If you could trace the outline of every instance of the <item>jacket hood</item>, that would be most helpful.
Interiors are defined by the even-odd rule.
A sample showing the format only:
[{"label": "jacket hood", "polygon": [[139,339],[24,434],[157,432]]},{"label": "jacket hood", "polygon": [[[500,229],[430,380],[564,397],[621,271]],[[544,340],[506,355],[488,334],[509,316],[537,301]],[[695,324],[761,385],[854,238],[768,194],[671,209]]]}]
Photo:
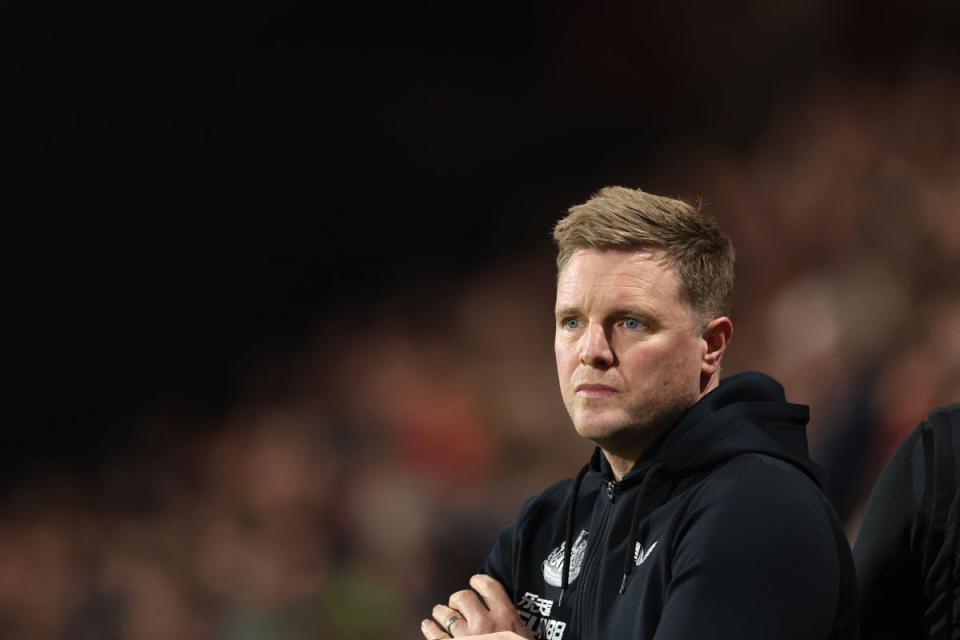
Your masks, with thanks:
[{"label": "jacket hood", "polygon": [[[655,494],[654,485],[677,480],[681,476],[708,469],[742,454],[759,453],[785,461],[799,469],[818,485],[822,485],[820,469],[808,458],[805,428],[810,413],[807,406],[788,403],[781,385],[771,377],[755,372],[746,372],[722,380],[719,385],[690,408],[652,449],[643,456],[617,484],[622,488],[639,485],[634,498],[628,541],[636,541],[642,517],[650,511],[643,504]],[[584,477],[591,471],[599,473],[604,482],[612,482],[614,475],[606,458],[598,447],[588,464],[583,467],[572,485],[568,511],[560,595],[557,605],[562,605],[569,583],[571,552],[573,541],[576,501]],[[626,544],[619,594],[623,594],[634,565],[634,544]]]},{"label": "jacket hood", "polygon": [[[653,449],[643,456],[621,482],[627,485],[639,482],[649,467],[657,463],[665,475],[679,475],[714,466],[719,463],[745,453],[760,453],[786,461],[800,469],[820,486],[822,478],[822,470],[809,459],[805,429],[810,414],[807,405],[787,403],[782,385],[772,378],[758,372],[745,372],[722,380],[718,387],[698,400]],[[606,458],[598,447],[589,467],[606,478],[613,476]]]}]

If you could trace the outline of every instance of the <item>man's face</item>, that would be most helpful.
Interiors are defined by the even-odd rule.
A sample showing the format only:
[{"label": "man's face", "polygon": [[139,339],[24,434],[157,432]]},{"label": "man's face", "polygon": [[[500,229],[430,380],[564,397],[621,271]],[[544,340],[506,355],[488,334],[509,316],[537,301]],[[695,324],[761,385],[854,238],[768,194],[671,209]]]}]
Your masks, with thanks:
[{"label": "man's face", "polygon": [[578,433],[610,452],[625,454],[646,449],[701,396],[701,363],[707,348],[689,306],[678,299],[678,285],[674,271],[666,262],[662,250],[624,251],[577,250],[559,275],[557,291],[555,349],[561,394]]}]

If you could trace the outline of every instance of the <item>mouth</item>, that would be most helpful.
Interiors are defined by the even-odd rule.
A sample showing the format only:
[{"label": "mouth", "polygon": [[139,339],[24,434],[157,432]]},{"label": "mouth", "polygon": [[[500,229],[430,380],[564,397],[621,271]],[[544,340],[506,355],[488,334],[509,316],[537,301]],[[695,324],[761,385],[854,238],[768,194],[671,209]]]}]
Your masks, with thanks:
[{"label": "mouth", "polygon": [[617,390],[610,386],[599,384],[580,384],[575,389],[575,393],[583,397],[596,398],[608,397],[617,393]]}]

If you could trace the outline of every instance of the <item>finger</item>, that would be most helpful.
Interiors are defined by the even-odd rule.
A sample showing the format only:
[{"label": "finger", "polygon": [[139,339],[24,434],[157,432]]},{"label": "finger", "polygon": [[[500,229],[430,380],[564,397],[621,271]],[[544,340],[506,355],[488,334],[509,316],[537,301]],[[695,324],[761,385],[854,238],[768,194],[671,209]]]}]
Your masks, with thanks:
[{"label": "finger", "polygon": [[443,628],[441,628],[434,620],[426,619],[421,622],[421,630],[423,635],[426,640],[442,640],[449,639],[450,637]]},{"label": "finger", "polygon": [[478,574],[471,577],[470,582],[470,586],[477,591],[491,612],[498,615],[516,610],[509,596],[503,586],[496,579],[484,574]]},{"label": "finger", "polygon": [[434,606],[432,611],[433,619],[444,632],[450,636],[455,636],[459,630],[460,635],[466,635],[467,625],[464,615],[459,610],[453,609],[444,605],[439,604]]},{"label": "finger", "polygon": [[487,618],[490,613],[486,606],[479,599],[476,593],[471,590],[467,589],[455,593],[450,596],[449,603],[450,607],[460,612],[466,619],[470,627],[473,628],[477,626],[476,622]]}]

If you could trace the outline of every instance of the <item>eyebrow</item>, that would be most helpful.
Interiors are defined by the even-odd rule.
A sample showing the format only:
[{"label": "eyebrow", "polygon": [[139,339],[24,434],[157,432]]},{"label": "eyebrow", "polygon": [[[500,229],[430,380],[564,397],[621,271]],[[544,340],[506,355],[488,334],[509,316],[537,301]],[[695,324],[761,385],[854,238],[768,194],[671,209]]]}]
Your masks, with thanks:
[{"label": "eyebrow", "polygon": [[[619,317],[630,316],[653,320],[657,320],[658,316],[652,312],[638,308],[622,307],[611,309],[606,315],[609,317]],[[555,317],[559,318],[576,316],[581,313],[579,307],[569,306],[565,306],[555,309]]]}]

